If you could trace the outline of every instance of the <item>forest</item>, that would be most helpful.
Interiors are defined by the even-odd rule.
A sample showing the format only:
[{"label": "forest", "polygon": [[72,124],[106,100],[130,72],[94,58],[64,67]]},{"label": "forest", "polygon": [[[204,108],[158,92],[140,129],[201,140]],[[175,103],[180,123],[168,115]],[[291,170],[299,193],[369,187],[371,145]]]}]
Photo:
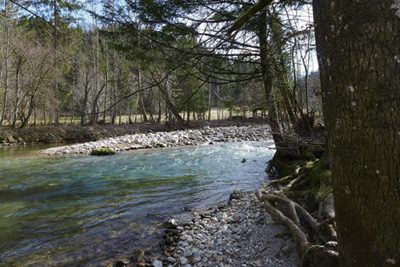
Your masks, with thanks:
[{"label": "forest", "polygon": [[[276,3],[267,13],[265,29],[259,29],[259,19],[255,19],[232,38],[228,38],[225,33],[236,17],[251,5],[242,3],[195,2],[185,3],[167,1],[156,7],[151,1],[131,1],[126,3],[57,1],[24,3],[5,0],[1,18],[1,112],[1,124],[20,128],[30,125],[50,125],[62,123],[72,123],[81,125],[130,123],[148,121],[188,121],[192,119],[210,119],[212,109],[217,111],[217,118],[222,118],[222,109],[231,116],[265,116],[269,100],[276,104],[281,121],[294,123],[302,117],[321,112],[320,88],[315,53],[315,45],[310,5]],[[273,87],[266,89],[262,77],[265,68],[269,70]],[[274,89],[273,99],[269,97]],[[265,39],[265,44],[259,41]]]},{"label": "forest", "polygon": [[[268,167],[278,174],[278,179],[269,181],[256,194],[267,212],[289,229],[301,258],[300,266],[397,266],[400,261],[399,229],[400,183],[400,53],[400,2],[396,0],[345,1],[323,0],[265,0],[233,1],[193,0],[187,1],[139,0],[87,2],[71,1],[33,1],[3,0],[1,13],[0,76],[0,124],[2,128],[25,128],[29,126],[71,124],[82,125],[131,124],[149,121],[172,125],[188,125],[195,120],[211,120],[213,112],[219,120],[226,111],[232,117],[267,117],[276,152]],[[300,205],[305,194],[318,202],[316,212]],[[315,143],[315,133],[323,142]],[[269,189],[276,184],[277,190]]]}]

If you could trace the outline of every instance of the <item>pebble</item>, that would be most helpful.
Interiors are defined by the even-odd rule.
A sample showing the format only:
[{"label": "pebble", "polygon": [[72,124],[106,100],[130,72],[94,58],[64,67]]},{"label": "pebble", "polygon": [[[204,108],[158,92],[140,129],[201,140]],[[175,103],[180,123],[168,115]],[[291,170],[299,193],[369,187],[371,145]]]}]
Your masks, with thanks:
[{"label": "pebble", "polygon": [[175,263],[177,260],[173,257],[168,257],[167,260],[168,262]]},{"label": "pebble", "polygon": [[180,264],[183,265],[187,264],[188,262],[187,258],[183,257],[180,257],[179,260]]},{"label": "pebble", "polygon": [[[282,225],[274,223],[265,223],[273,221],[272,217],[266,212],[253,193],[243,193],[243,197],[235,201],[231,201],[226,205],[206,214],[202,214],[201,210],[194,211],[194,216],[192,221],[177,227],[179,229],[175,243],[170,246],[175,248],[170,252],[166,260],[174,266],[191,266],[195,267],[206,266],[216,266],[235,267],[239,266],[258,267],[275,267],[282,266],[287,267],[298,266],[299,260],[294,241],[290,238],[282,238],[281,232],[288,232]],[[233,218],[229,224],[229,218]],[[197,227],[200,225],[204,226],[203,228]]]},{"label": "pebble", "polygon": [[82,144],[78,144],[51,148],[40,151],[41,154],[54,155],[81,154],[89,154],[93,149],[108,148],[118,152],[135,149],[143,149],[165,147],[172,147],[186,145],[200,145],[221,142],[237,142],[246,140],[251,141],[257,141],[271,137],[269,125],[253,125],[255,126],[227,127],[207,128],[178,131],[128,135],[89,142]]},{"label": "pebble", "polygon": [[154,260],[152,263],[153,267],[163,267],[163,265],[162,261],[158,260]]}]

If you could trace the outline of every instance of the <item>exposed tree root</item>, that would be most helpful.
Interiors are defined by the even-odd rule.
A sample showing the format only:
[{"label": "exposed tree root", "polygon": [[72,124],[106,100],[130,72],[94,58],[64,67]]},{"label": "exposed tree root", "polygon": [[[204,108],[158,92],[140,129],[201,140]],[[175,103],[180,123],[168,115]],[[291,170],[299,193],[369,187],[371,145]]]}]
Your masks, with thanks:
[{"label": "exposed tree root", "polygon": [[[320,262],[328,262],[337,263],[338,254],[335,250],[336,238],[336,234],[334,221],[333,200],[332,194],[329,194],[325,199],[321,199],[320,207],[318,213],[318,219],[314,218],[306,209],[288,197],[294,194],[298,196],[306,193],[299,191],[290,191],[307,183],[309,179],[306,174],[305,166],[296,169],[293,174],[276,180],[268,181],[256,194],[259,200],[264,203],[264,209],[279,222],[289,229],[292,234],[298,250],[299,254],[302,259],[301,266],[321,266]],[[272,186],[277,186],[278,190],[269,188]],[[282,212],[281,208],[287,212]],[[313,265],[313,263],[318,263],[318,265]],[[335,266],[329,264],[326,266]]]}]

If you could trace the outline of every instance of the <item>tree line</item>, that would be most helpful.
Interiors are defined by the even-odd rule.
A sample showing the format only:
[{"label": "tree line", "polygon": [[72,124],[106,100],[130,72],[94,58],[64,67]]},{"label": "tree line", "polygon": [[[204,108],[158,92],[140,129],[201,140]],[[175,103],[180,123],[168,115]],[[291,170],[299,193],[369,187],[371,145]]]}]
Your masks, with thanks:
[{"label": "tree line", "polygon": [[[186,121],[211,118],[211,108],[234,115],[246,116],[250,114],[266,117],[270,101],[277,109],[280,121],[293,123],[316,111],[321,111],[317,70],[312,68],[312,52],[315,47],[312,24],[298,26],[288,14],[288,9],[299,10],[301,5],[294,8],[279,3],[269,11],[265,23],[265,29],[260,29],[260,21],[255,20],[235,38],[227,38],[223,29],[230,25],[243,8],[248,8],[250,3],[223,3],[208,1],[195,1],[188,3],[145,1],[128,1],[124,7],[113,1],[83,4],[75,1],[23,2],[5,0],[1,18],[1,42],[0,52],[1,62],[0,100],[1,124],[16,127],[45,124],[78,123],[82,125],[107,123],[116,124],[149,121]],[[266,68],[271,72],[271,88],[266,91],[264,77]],[[84,9],[86,14],[83,19],[81,14]],[[269,28],[267,22],[274,22]]]}]

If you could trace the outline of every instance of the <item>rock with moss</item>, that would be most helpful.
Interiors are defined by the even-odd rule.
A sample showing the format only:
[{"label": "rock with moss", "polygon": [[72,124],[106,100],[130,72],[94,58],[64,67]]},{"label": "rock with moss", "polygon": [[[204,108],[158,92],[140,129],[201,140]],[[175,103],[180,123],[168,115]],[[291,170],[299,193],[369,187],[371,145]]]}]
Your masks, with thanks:
[{"label": "rock with moss", "polygon": [[117,153],[113,150],[108,148],[103,148],[101,149],[93,149],[90,154],[91,155],[96,156],[100,156],[113,155]]},{"label": "rock with moss", "polygon": [[0,144],[7,143],[8,139],[8,136],[6,134],[2,133],[0,133]]},{"label": "rock with moss", "polygon": [[143,261],[145,252],[141,249],[140,248],[135,250],[132,256],[132,261],[135,262],[141,262]]}]

